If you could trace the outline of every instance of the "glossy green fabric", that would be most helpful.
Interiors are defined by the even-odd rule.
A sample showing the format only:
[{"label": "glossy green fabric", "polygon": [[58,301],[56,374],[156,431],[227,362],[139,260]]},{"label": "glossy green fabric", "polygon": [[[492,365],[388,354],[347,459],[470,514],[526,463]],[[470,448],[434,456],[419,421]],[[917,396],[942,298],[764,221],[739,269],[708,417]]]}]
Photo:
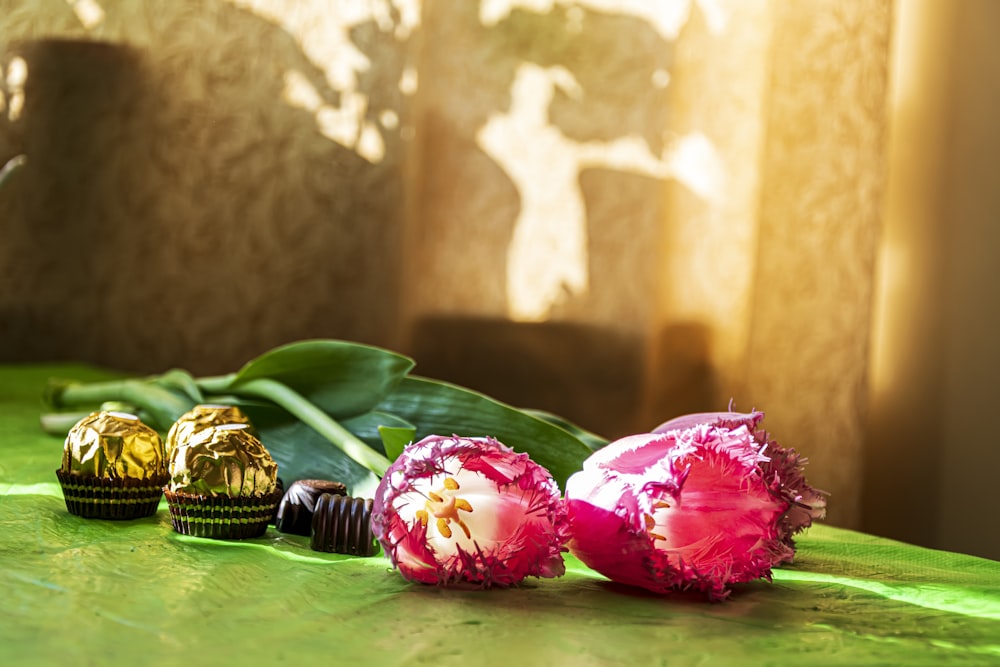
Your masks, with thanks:
[{"label": "glossy green fabric", "polygon": [[283,663],[337,665],[794,665],[881,665],[1000,664],[1000,562],[929,550],[821,525],[801,536],[796,563],[775,572],[775,583],[759,582],[739,587],[728,602],[713,605],[684,595],[664,598],[614,585],[569,557],[567,575],[557,580],[534,580],[512,590],[461,591],[407,584],[381,556],[365,559],[312,552],[306,538],[283,535],[270,528],[264,537],[239,543],[184,537],[173,532],[163,503],[155,516],[126,523],[83,519],[67,513],[54,472],[59,465],[62,442],[39,431],[40,394],[49,375],[95,379],[101,371],[77,366],[0,367],[0,664],[218,665]]}]

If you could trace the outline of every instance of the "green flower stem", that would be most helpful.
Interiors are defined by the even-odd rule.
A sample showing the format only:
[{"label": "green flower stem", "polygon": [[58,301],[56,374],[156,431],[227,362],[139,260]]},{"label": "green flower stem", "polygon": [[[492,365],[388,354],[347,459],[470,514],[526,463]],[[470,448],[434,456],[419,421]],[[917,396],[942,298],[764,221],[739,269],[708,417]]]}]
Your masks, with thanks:
[{"label": "green flower stem", "polygon": [[266,378],[259,378],[240,383],[231,387],[226,387],[228,377],[206,378],[198,380],[199,387],[207,393],[226,388],[230,393],[267,399],[282,407],[300,420],[314,429],[355,461],[379,477],[383,476],[391,463],[388,459],[369,447],[356,436],[319,408],[292,389],[280,382]]},{"label": "green flower stem", "polygon": [[193,403],[164,388],[144,380],[128,379],[101,382],[81,383],[51,382],[46,391],[46,397],[49,403],[55,407],[95,405],[110,401],[119,401],[133,404],[150,415],[151,425],[165,431],[178,418],[192,407]]},{"label": "green flower stem", "polygon": [[[207,394],[233,394],[263,398],[277,404],[314,429],[355,461],[378,476],[383,476],[391,461],[366,445],[356,436],[324,412],[291,388],[275,380],[260,378],[233,385],[233,375],[197,379],[197,386]],[[158,385],[145,380],[130,379],[87,383],[69,383],[51,382],[46,392],[47,401],[55,407],[94,405],[110,401],[121,401],[134,404],[151,417],[151,425],[165,431],[178,418],[192,407],[193,403]],[[62,428],[64,422],[51,415],[45,415],[42,428],[48,432]],[[67,432],[73,420],[62,433]]]},{"label": "green flower stem", "polygon": [[232,387],[236,377],[236,373],[231,373],[226,375],[195,378],[196,386],[205,394],[223,395],[232,393]]},{"label": "green flower stem", "polygon": [[84,411],[80,412],[70,412],[48,413],[40,415],[40,424],[44,433],[56,436],[65,436],[74,425],[82,419],[91,414],[91,411]]}]

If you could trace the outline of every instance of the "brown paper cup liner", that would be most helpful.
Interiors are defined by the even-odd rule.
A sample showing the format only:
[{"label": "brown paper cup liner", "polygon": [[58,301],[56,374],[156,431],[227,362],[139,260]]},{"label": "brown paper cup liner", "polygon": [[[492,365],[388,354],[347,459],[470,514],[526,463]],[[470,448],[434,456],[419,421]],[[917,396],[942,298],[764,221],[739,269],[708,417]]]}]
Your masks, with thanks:
[{"label": "brown paper cup liner", "polygon": [[58,469],[56,473],[62,487],[67,510],[72,514],[87,518],[94,518],[116,520],[126,520],[149,516],[155,513],[163,493],[163,486],[170,478],[165,474],[146,479],[131,478],[121,479],[81,476]]},{"label": "brown paper cup liner", "polygon": [[272,519],[278,502],[283,494],[278,489],[268,494],[245,497],[209,496],[175,492],[165,489],[164,493],[167,499],[173,528],[182,534],[215,539],[241,539],[254,538],[263,535]]}]

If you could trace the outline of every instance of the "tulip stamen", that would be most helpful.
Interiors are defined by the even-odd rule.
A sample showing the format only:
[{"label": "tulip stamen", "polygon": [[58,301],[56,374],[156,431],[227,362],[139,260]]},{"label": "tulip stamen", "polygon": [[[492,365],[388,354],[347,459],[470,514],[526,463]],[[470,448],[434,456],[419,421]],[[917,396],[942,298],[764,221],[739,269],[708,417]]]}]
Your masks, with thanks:
[{"label": "tulip stamen", "polygon": [[457,523],[467,538],[471,539],[471,532],[469,528],[459,515],[458,511],[472,512],[473,508],[467,500],[450,493],[457,490],[461,487],[454,478],[448,477],[444,479],[442,488],[427,493],[427,498],[424,510],[418,510],[415,514],[425,528],[432,514],[436,519],[435,524],[440,534],[446,539],[450,539],[453,534],[451,522]]},{"label": "tulip stamen", "polygon": [[431,436],[407,446],[386,472],[375,494],[371,518],[373,533],[400,574],[409,581],[445,586],[510,587],[529,577],[558,577],[565,572],[563,557],[571,530],[560,488],[548,470],[491,437]]},{"label": "tulip stamen", "polygon": [[667,538],[653,530],[657,527],[655,519],[651,514],[644,514],[643,516],[647,535],[651,537],[655,541],[657,540],[666,541]]}]

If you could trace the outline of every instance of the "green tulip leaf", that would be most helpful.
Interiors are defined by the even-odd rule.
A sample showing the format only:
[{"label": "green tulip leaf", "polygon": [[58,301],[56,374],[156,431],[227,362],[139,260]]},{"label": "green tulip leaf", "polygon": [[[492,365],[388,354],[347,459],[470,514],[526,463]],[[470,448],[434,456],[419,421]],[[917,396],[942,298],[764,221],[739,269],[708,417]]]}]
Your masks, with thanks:
[{"label": "green tulip leaf", "polygon": [[535,409],[522,409],[523,412],[548,422],[570,433],[586,445],[593,451],[600,449],[607,445],[610,441],[603,437],[586,430],[564,418],[546,411]]},{"label": "green tulip leaf", "polygon": [[261,441],[278,465],[278,473],[287,487],[294,481],[304,479],[322,479],[338,481],[345,484],[349,491],[362,485],[371,485],[372,474],[312,428],[279,407],[258,401],[237,401],[236,405],[249,417]]},{"label": "green tulip leaf", "polygon": [[181,369],[172,369],[160,375],[148,378],[147,381],[173,391],[184,395],[196,404],[204,403],[205,399],[192,374],[185,370]]},{"label": "green tulip leaf", "polygon": [[153,428],[165,432],[181,416],[197,403],[183,391],[173,386],[161,384],[155,379],[128,379],[86,383],[50,380],[44,395],[44,400],[51,406],[57,408],[80,406],[96,406],[109,401],[129,403],[141,411],[144,417],[144,422]]},{"label": "green tulip leaf", "polygon": [[375,450],[386,455],[390,460],[394,459],[385,448],[385,436],[382,431],[390,431],[409,432],[411,438],[416,429],[411,423],[395,415],[382,411],[374,410],[341,421],[341,425],[346,428]]},{"label": "green tulip leaf", "polygon": [[248,362],[235,374],[228,377],[228,385],[213,386],[213,390],[223,393],[227,390],[239,393],[240,386],[261,379],[276,381],[288,387],[335,419],[341,419],[361,414],[370,410],[382,400],[414,366],[413,360],[405,356],[373,346],[336,340],[307,340],[280,346]]},{"label": "green tulip leaf", "polygon": [[416,433],[416,427],[394,427],[380,426],[378,430],[382,439],[383,445],[387,458],[391,461],[395,461],[403,451],[406,446],[414,441]]},{"label": "green tulip leaf", "polygon": [[519,452],[528,453],[535,462],[547,468],[562,488],[570,475],[581,469],[583,461],[593,452],[588,445],[568,431],[550,422],[495,400],[483,394],[448,383],[410,375],[403,379],[386,399],[378,405],[377,410],[394,414],[414,424],[416,428],[414,439],[421,439],[429,435],[455,435],[467,437],[491,436]]},{"label": "green tulip leaf", "polygon": [[[246,411],[280,467],[284,479],[291,481],[311,477],[339,480],[349,486],[370,488],[376,474],[380,476],[408,443],[430,435],[491,436],[518,451],[528,453],[535,462],[547,468],[561,486],[605,440],[551,414],[514,408],[480,393],[449,383],[408,375],[415,363],[408,357],[373,346],[336,340],[307,340],[278,347],[248,362],[237,373],[200,379],[179,368],[151,378],[88,383],[52,381],[46,393],[47,402],[55,408],[96,405],[104,401],[124,401],[135,405],[149,425],[165,432],[176,419],[200,402],[235,403]],[[42,423],[50,432],[63,429],[68,419],[50,415]]]}]

